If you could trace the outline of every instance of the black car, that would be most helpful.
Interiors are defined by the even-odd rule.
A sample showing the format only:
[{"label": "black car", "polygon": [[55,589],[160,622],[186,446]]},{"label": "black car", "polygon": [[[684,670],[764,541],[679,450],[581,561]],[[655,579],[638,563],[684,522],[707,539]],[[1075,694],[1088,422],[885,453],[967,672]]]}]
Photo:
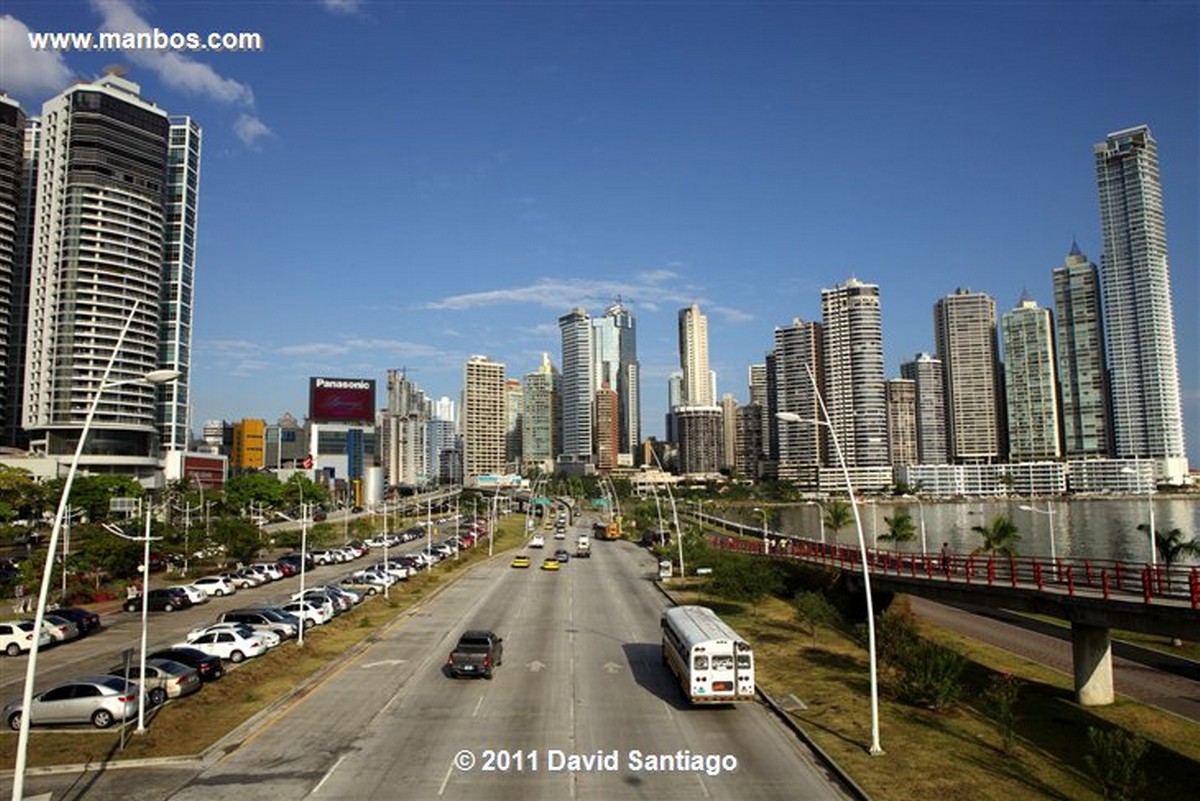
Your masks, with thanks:
[{"label": "black car", "polygon": [[158,650],[147,655],[147,658],[159,658],[172,660],[197,669],[202,682],[210,682],[219,679],[223,674],[221,659],[194,648],[176,647]]},{"label": "black car", "polygon": [[566,563],[569,559],[569,553],[564,549],[557,549],[553,558],[557,559],[560,563]]},{"label": "black car", "polygon": [[[277,564],[292,566],[294,574],[300,572],[300,568],[302,557],[300,553],[290,553],[280,557],[276,561]],[[313,556],[309,553],[304,553],[303,558],[306,572],[315,569],[315,561]]]},{"label": "black car", "polygon": [[[185,592],[179,588],[172,587],[168,588],[151,589],[146,599],[149,610],[170,612],[176,610],[190,608],[193,604]],[[143,597],[139,596],[128,600],[123,605],[124,610],[128,612],[136,612],[142,610]]]},{"label": "black car", "polygon": [[102,625],[99,614],[80,608],[67,607],[54,610],[54,614],[72,621],[77,625],[81,636],[85,636],[100,629]]}]

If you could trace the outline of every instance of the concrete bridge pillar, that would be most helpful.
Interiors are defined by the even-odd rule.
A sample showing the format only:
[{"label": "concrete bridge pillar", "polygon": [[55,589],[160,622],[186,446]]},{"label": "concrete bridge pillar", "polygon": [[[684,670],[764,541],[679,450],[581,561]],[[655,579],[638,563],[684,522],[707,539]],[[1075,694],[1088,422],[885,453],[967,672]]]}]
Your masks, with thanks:
[{"label": "concrete bridge pillar", "polygon": [[1107,627],[1101,627],[1071,622],[1074,680],[1077,701],[1083,706],[1098,706],[1112,704],[1114,700],[1114,693],[1110,631]]}]

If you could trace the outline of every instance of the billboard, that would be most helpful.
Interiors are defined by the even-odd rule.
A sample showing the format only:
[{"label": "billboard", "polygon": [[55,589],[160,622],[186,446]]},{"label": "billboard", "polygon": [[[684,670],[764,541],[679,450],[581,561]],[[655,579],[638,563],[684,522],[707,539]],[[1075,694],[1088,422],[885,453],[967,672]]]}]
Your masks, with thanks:
[{"label": "billboard", "polygon": [[371,379],[356,379],[317,377],[310,378],[309,419],[314,422],[348,422],[373,421],[375,416],[375,381]]}]

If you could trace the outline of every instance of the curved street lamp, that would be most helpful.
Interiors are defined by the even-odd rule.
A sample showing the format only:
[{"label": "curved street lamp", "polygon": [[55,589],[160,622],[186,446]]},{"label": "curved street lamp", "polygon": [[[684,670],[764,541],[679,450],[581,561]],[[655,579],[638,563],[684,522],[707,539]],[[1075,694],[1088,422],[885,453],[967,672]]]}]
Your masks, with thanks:
[{"label": "curved street lamp", "polygon": [[861,517],[854,494],[853,486],[836,431],[831,421],[810,365],[806,362],[805,367],[811,382],[823,419],[810,419],[791,412],[777,412],[776,417],[781,421],[793,423],[806,423],[826,426],[829,430],[846,486],[854,516],[859,545],[862,576],[866,601],[869,665],[871,720],[871,743],[867,751],[872,755],[884,754],[880,742],[878,698],[878,681],[874,614],[868,563]]},{"label": "curved street lamp", "polygon": [[[99,384],[94,391],[64,483],[54,520],[47,553],[55,553],[65,517],[71,489],[92,423],[104,392],[115,387],[136,384],[160,385],[175,380],[181,375],[180,371],[171,369],[153,370],[139,377],[109,381],[114,364],[141,303],[135,302],[115,343]],[[39,647],[39,637],[35,635],[32,642],[27,665],[23,692],[12,796],[13,801],[21,801],[23,795],[33,693]],[[34,622],[34,633],[40,633],[43,627],[54,560],[47,557],[40,587]]]},{"label": "curved street lamp", "polygon": [[1057,563],[1055,542],[1054,521],[1054,509],[1052,503],[1047,503],[1047,509],[1041,509],[1031,505],[1020,505],[1018,508],[1024,511],[1048,517],[1049,529],[1051,562],[1055,566],[1056,576],[1057,574]]}]

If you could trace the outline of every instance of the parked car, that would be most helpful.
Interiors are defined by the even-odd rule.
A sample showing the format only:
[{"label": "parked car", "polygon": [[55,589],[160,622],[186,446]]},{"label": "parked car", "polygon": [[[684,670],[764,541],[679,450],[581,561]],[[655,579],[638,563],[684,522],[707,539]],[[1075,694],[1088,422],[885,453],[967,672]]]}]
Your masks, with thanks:
[{"label": "parked car", "polygon": [[257,563],[250,566],[250,567],[267,576],[268,580],[272,581],[281,580],[284,576],[278,565],[274,563]]},{"label": "parked car", "polygon": [[235,631],[247,637],[258,637],[262,642],[263,647],[267,650],[278,646],[283,640],[282,636],[268,629],[261,629],[239,622],[228,621],[230,622],[218,622],[194,628],[187,634],[186,641],[191,642],[214,632]]},{"label": "parked car", "polygon": [[57,616],[65,618],[75,623],[82,637],[100,629],[102,625],[99,614],[86,610],[72,607],[57,608],[53,613]]},{"label": "parked car", "polygon": [[[149,704],[153,706],[161,705],[169,698],[178,698],[197,692],[202,685],[198,669],[170,659],[147,657],[145,677],[141,679],[138,661],[134,660],[129,667],[129,676],[140,684],[146,693]],[[109,670],[110,675],[122,677],[126,675],[124,665],[118,665]]]},{"label": "parked car", "polygon": [[[33,621],[8,621],[0,623],[0,646],[8,656],[17,656],[21,653],[31,651],[34,635],[34,626]],[[53,641],[49,631],[43,630],[38,641],[39,647],[47,646]]]},{"label": "parked car", "polygon": [[237,571],[228,571],[217,574],[217,576],[228,581],[233,585],[235,589],[245,589],[259,585],[256,580],[244,575]]},{"label": "parked car", "polygon": [[197,605],[207,603],[209,599],[205,590],[194,584],[187,584],[183,585],[177,585],[176,588],[184,592],[193,605]]},{"label": "parked car", "polygon": [[[147,608],[152,611],[163,611],[170,612],[191,607],[193,603],[187,593],[176,587],[151,589],[146,598]],[[141,610],[143,601],[141,596],[128,599],[123,605],[123,609],[128,612],[137,612]]]},{"label": "parked car", "polygon": [[238,664],[245,659],[260,656],[266,651],[262,638],[255,634],[245,634],[240,630],[228,629],[208,632],[200,635],[189,641],[179,644],[174,647],[190,647]]},{"label": "parked car", "polygon": [[274,622],[278,624],[285,624],[298,634],[301,624],[300,618],[276,606],[254,606],[253,610],[261,613]]},{"label": "parked car", "polygon": [[285,611],[297,616],[303,621],[306,630],[316,625],[323,625],[333,618],[331,610],[327,605],[322,605],[305,600],[301,601],[297,600],[283,605],[281,608]]},{"label": "parked car", "polygon": [[181,663],[197,669],[201,681],[206,683],[220,679],[224,672],[224,668],[219,657],[210,655],[193,647],[187,646],[161,649],[149,654],[147,658],[161,658]]},{"label": "parked car", "polygon": [[250,586],[260,586],[270,580],[266,573],[258,571],[250,567],[244,567],[236,571],[238,575],[250,582]]},{"label": "parked car", "polygon": [[226,578],[218,575],[219,576],[207,576],[195,579],[191,585],[197,587],[205,592],[207,596],[222,597],[236,593],[237,588],[233,582]]},{"label": "parked car", "polygon": [[284,640],[298,635],[298,626],[290,622],[273,618],[261,610],[253,609],[236,609],[224,612],[218,617],[218,623],[232,623],[247,626],[256,631],[271,632]]},{"label": "parked car", "polygon": [[[138,699],[141,688],[134,682],[110,675],[89,675],[70,680],[34,696],[30,711],[30,725],[90,723],[99,728],[107,728],[115,722],[136,716]],[[7,704],[3,711],[5,723],[14,731],[20,728],[23,711],[22,703],[18,701]]]}]

